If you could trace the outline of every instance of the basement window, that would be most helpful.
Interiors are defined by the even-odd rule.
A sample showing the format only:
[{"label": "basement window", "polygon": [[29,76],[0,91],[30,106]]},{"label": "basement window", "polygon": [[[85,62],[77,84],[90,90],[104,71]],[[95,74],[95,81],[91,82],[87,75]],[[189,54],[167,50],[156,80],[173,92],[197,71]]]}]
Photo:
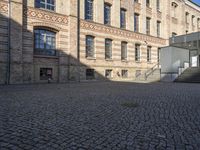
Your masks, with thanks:
[{"label": "basement window", "polygon": [[40,80],[45,80],[52,79],[52,68],[40,68]]},{"label": "basement window", "polygon": [[93,69],[86,69],[86,80],[90,80],[95,79],[95,70]]}]

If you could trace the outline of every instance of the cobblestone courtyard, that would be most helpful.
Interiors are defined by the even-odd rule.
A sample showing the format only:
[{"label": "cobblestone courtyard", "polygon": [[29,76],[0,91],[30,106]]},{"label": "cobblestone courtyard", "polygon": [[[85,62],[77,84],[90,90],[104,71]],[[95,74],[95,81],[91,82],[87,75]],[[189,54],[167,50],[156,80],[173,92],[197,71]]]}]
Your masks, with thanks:
[{"label": "cobblestone courtyard", "polygon": [[151,84],[121,83],[104,82],[102,83],[61,84],[24,85],[0,86],[0,150],[13,150],[23,149],[32,150],[69,150],[78,149],[82,150],[86,149],[90,150],[101,149],[115,150],[119,149],[124,150],[128,149],[132,150],[139,149],[143,150],[152,149],[156,149],[160,150],[165,149],[171,150],[176,149],[185,150],[200,149],[200,84],[155,83]]}]

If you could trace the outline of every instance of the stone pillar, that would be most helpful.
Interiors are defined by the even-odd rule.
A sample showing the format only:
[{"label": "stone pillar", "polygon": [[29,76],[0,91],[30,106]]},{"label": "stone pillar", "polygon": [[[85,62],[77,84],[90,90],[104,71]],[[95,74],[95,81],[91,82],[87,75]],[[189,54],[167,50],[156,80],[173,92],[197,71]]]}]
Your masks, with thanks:
[{"label": "stone pillar", "polygon": [[23,78],[22,59],[22,35],[23,17],[23,9],[22,0],[12,0],[11,3],[11,26],[10,44],[11,60],[10,58],[11,63],[10,72],[10,84],[16,84],[21,83],[23,82]]},{"label": "stone pillar", "polygon": [[[94,5],[94,18],[95,16],[94,20],[99,23],[104,24],[104,0],[95,0],[97,1],[93,1],[95,2]],[[95,15],[96,13],[96,17]]]},{"label": "stone pillar", "polygon": [[[69,47],[69,80],[76,81],[80,80],[79,79],[79,67],[78,54],[78,50],[77,43],[78,45],[77,36],[78,36],[77,32],[77,0],[71,0],[70,9],[71,7],[70,12],[71,16],[69,16],[69,44],[70,42]],[[75,15],[76,17],[74,17]]]},{"label": "stone pillar", "polygon": [[111,21],[112,26],[120,28],[120,16],[119,18],[120,14],[120,0],[114,0],[113,2],[112,11],[111,9],[112,13],[112,16],[111,14],[112,18],[112,23]]}]

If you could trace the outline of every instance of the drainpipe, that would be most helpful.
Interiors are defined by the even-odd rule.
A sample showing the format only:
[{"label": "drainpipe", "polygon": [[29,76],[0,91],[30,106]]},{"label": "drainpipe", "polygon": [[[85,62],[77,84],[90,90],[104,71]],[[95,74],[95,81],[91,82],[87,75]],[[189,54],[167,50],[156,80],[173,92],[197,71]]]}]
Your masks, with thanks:
[{"label": "drainpipe", "polygon": [[11,47],[11,30],[10,32],[11,28],[11,0],[9,0],[8,13],[8,47],[7,62],[6,77],[6,83],[7,85],[10,84],[10,70],[11,60],[10,62],[11,58],[11,49],[10,51]]},{"label": "drainpipe", "polygon": [[78,82],[80,82],[80,0],[77,0],[77,4],[78,2],[77,7],[77,52],[78,66]]}]

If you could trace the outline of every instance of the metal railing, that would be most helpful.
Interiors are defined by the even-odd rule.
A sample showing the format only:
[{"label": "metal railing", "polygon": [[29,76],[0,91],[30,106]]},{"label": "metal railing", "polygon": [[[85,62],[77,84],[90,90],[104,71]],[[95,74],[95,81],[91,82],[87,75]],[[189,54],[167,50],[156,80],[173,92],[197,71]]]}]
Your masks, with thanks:
[{"label": "metal railing", "polygon": [[160,68],[160,63],[158,63],[160,62],[156,63],[153,67],[146,71],[144,75],[145,75],[145,80],[147,80],[147,79],[150,75],[154,73],[155,70]]}]

